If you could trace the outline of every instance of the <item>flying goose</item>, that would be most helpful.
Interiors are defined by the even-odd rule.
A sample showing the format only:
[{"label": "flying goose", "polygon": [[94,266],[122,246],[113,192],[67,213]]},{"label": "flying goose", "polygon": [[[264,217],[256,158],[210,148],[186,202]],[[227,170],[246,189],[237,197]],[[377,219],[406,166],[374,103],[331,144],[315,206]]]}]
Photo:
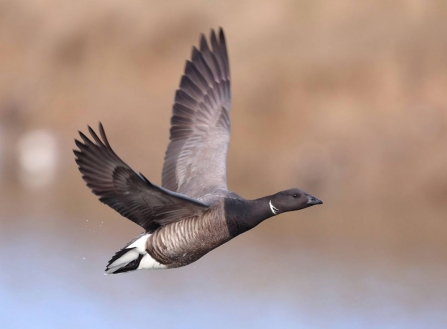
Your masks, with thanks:
[{"label": "flying goose", "polygon": [[286,212],[298,210],[323,203],[318,199],[296,187],[254,200],[247,200],[228,190],[226,180],[226,159],[230,136],[230,121],[229,114],[231,102],[229,62],[224,34],[221,28],[218,35],[211,29],[210,46],[202,33],[199,48],[193,47],[191,61],[187,61],[175,99],[171,121],[170,142],[166,152],[162,175],[162,186],[153,185],[142,173],[137,173],[118,157],[109,144],[103,126],[99,123],[99,136],[89,127],[90,139],[79,131],[82,142],[74,140],[79,150],[74,150],[77,165],[86,184],[101,201],[143,228],[144,232],[126,245],[112,257],[106,268],[106,275],[142,269],[165,269],[181,267],[193,263],[212,250],[256,226],[267,218]]}]

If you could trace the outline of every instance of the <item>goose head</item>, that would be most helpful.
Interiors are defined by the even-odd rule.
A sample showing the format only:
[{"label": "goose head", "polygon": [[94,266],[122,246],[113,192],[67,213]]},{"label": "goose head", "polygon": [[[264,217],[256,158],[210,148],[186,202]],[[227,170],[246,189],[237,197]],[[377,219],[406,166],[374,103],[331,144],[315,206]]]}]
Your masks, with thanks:
[{"label": "goose head", "polygon": [[302,209],[323,203],[321,200],[300,189],[296,188],[285,190],[277,193],[272,196],[269,203],[270,208],[274,215],[276,215],[283,212],[294,211]]}]

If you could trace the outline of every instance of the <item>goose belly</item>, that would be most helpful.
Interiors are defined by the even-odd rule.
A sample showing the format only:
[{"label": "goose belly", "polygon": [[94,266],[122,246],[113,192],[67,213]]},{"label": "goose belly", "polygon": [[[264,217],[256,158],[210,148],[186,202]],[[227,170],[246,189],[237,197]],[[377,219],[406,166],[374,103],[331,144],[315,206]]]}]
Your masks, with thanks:
[{"label": "goose belly", "polygon": [[199,259],[207,253],[231,239],[224,219],[206,218],[189,218],[163,227],[154,232],[150,237],[150,241],[148,244],[148,251],[152,257],[162,264],[164,264],[169,268],[181,267],[189,264]]}]

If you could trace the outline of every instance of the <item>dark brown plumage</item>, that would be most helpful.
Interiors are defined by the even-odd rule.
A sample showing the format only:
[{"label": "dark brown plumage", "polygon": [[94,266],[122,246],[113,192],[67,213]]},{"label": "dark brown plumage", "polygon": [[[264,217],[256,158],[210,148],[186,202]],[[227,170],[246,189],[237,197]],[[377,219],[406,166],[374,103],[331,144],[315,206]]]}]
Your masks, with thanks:
[{"label": "dark brown plumage", "polygon": [[79,169],[86,184],[100,200],[145,229],[143,233],[120,250],[109,262],[105,273],[119,273],[139,269],[174,268],[190,264],[213,249],[257,225],[264,220],[281,212],[299,210],[322,202],[301,190],[294,188],[255,200],[246,200],[226,188],[226,159],[230,136],[230,123],[229,114],[231,102],[229,65],[225,38],[221,28],[218,38],[212,29],[209,48],[205,35],[201,36],[200,49],[193,48],[191,61],[186,62],[185,71],[175,96],[170,134],[170,143],[166,153],[162,176],[162,187],[153,184],[141,174],[135,172],[114,153],[107,139],[102,125],[98,126],[101,138],[89,127],[93,141],[80,132],[82,142],[75,140],[79,150],[74,150]]},{"label": "dark brown plumage", "polygon": [[91,142],[84,134],[79,132],[84,144],[76,140],[76,144],[81,151],[74,151],[79,169],[85,182],[92,192],[100,197],[100,201],[108,205],[124,216],[142,227],[147,231],[151,232],[163,225],[169,224],[187,217],[199,217],[209,206],[203,203],[183,195],[173,192],[152,184],[141,174],[137,174],[114,153],[108,142],[102,124],[99,128],[102,141],[89,126],[89,131],[96,143]]}]

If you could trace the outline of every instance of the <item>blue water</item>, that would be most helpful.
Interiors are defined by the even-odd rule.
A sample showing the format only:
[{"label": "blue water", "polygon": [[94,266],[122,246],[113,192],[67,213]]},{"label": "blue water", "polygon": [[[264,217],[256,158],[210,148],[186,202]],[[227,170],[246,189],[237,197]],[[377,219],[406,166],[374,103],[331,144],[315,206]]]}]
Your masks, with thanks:
[{"label": "blue water", "polygon": [[[296,250],[283,255],[276,255],[257,246],[245,246],[243,251],[237,251],[246,242],[241,239],[209,255],[195,264],[181,269],[165,271],[144,271],[128,274],[104,276],[102,270],[108,259],[115,251],[93,246],[93,241],[85,241],[83,245],[76,244],[76,239],[67,230],[65,239],[60,238],[61,231],[37,231],[32,232],[1,231],[2,268],[0,272],[0,328],[156,328],[408,328],[447,328],[445,287],[424,286],[424,280],[439,280],[439,273],[432,278],[428,269],[407,270],[401,280],[385,280],[387,268],[378,269],[365,261],[364,272],[311,250]],[[438,271],[445,273],[445,267],[438,267]],[[290,259],[293,254],[293,265]]]}]

